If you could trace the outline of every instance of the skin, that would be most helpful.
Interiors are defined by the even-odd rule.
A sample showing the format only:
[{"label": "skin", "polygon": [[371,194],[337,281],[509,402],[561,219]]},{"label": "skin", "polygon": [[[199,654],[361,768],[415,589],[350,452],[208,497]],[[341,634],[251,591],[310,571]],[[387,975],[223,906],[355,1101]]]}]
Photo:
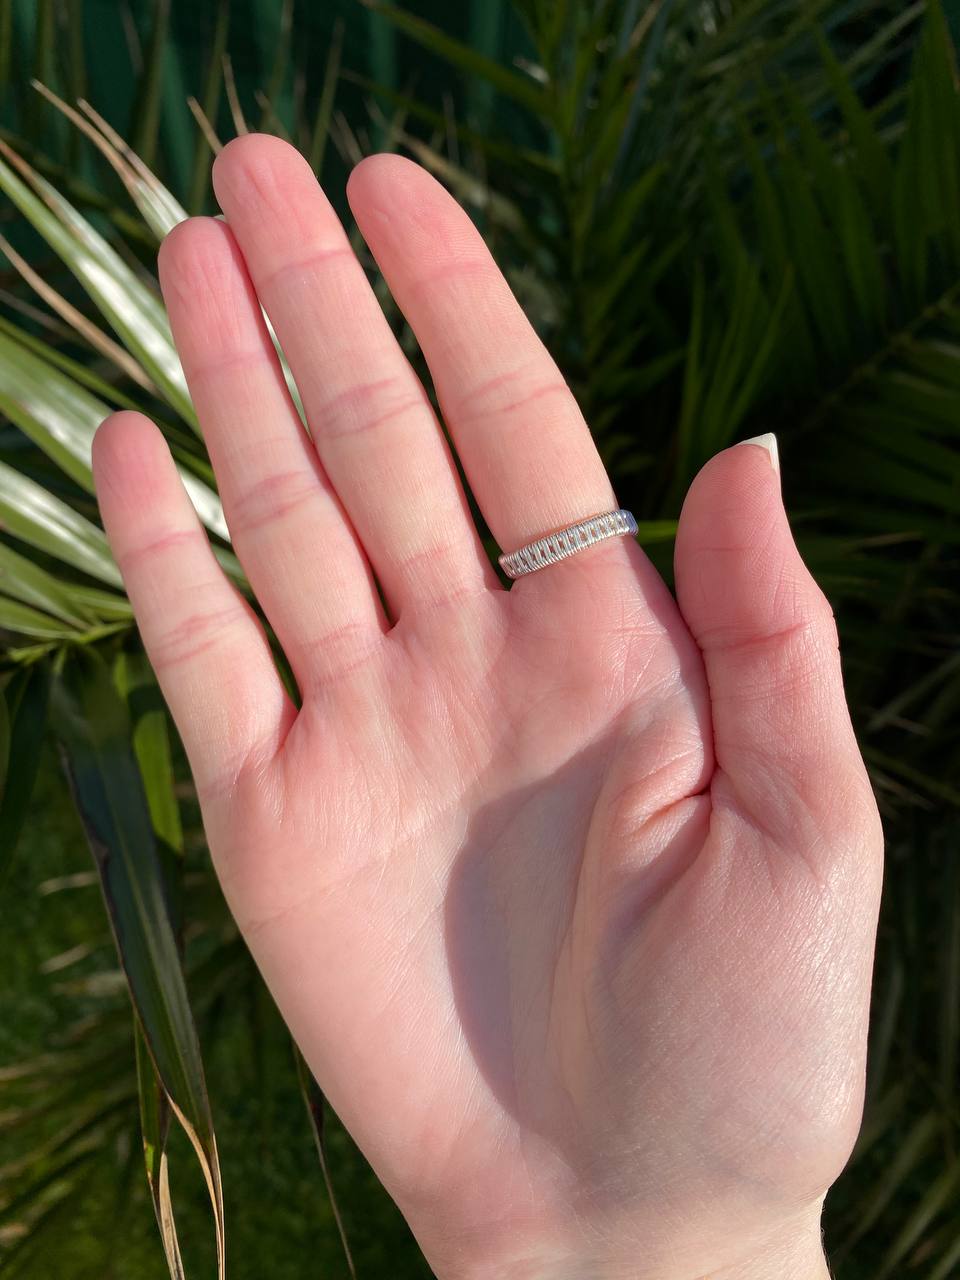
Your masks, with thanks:
[{"label": "skin", "polygon": [[[293,668],[303,699],[298,712],[283,691],[257,618],[220,573],[157,429],[139,414],[116,413],[98,431],[93,456],[101,512],[150,656],[187,748],[221,885],[256,960],[320,1084],[399,1204],[440,1280],[806,1280],[827,1275],[818,1229],[823,1197],[847,1161],[860,1123],[871,966],[881,879],[882,840],[877,811],[847,716],[832,612],[795,551],[769,452],[753,443],[723,451],[698,474],[684,503],[676,549],[676,601],[633,539],[614,538],[503,590],[483,553],[445,438],[329,205],[301,156],[274,137],[236,139],[217,158],[213,183],[226,220],[192,219],[172,231],[159,253],[162,288],[239,557]],[[347,194],[362,233],[421,345],[464,473],[496,539],[507,549],[617,504],[586,424],[467,216],[425,171],[397,156],[373,156],[353,171]],[[259,307],[273,322],[302,394],[310,435],[300,426]]]}]

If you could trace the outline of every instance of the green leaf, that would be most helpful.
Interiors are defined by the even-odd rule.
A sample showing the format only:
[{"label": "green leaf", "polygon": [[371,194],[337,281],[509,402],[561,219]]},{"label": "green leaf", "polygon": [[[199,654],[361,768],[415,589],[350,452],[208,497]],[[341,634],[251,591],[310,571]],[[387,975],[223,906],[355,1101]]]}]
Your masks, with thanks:
[{"label": "green leaf", "polygon": [[15,551],[4,542],[0,542],[0,592],[52,615],[75,628],[92,625],[97,619],[96,612],[66,584]]},{"label": "green leaf", "polygon": [[452,37],[435,25],[398,7],[379,0],[361,0],[368,7],[409,36],[468,76],[476,76],[489,83],[499,92],[534,113],[541,114],[547,110],[549,100],[543,88],[532,80],[506,68],[500,63],[477,52],[468,45]]},{"label": "green leaf", "polygon": [[145,72],[140,79],[140,91],[136,111],[136,120],[133,147],[148,165],[152,163],[156,153],[159,128],[161,94],[163,86],[163,72],[168,43],[168,31],[170,12],[170,0],[153,0],[153,22],[145,62]]},{"label": "green leaf", "polygon": [[194,1147],[206,1181],[215,1219],[219,1277],[224,1277],[223,1204],[216,1144],[198,1042],[169,913],[149,809],[133,750],[129,718],[107,667],[97,654],[82,649],[67,656],[54,687],[54,724],[78,812],[85,829],[100,876],[110,919],[134,1008],[154,1065],[173,1110]]},{"label": "green leaf", "polygon": [[954,1206],[953,1215],[956,1219],[956,1203],[960,1181],[960,1161],[954,1160],[928,1186],[920,1202],[907,1217],[901,1229],[887,1250],[884,1261],[877,1273],[877,1280],[884,1280],[898,1269],[909,1252],[921,1237],[931,1222],[953,1202]]},{"label": "green leaf", "polygon": [[175,934],[179,938],[182,926],[181,905],[181,885],[183,845],[183,831],[176,791],[167,709],[151,666],[143,650],[121,651],[115,663],[114,676],[118,690],[126,702],[132,728],[134,750],[145,792],[162,865],[168,903]]},{"label": "green leaf", "polygon": [[197,421],[161,299],[156,291],[147,287],[92,225],[52,186],[1,142],[0,149],[11,163],[16,163],[35,190],[27,186],[4,159],[0,159],[0,186],[75,275],[123,341],[180,416],[199,434]]},{"label": "green leaf", "polygon": [[929,1274],[925,1276],[923,1280],[951,1280],[955,1277],[960,1266],[960,1234],[959,1232],[951,1245],[944,1249],[937,1263]]},{"label": "green leaf", "polygon": [[86,366],[70,358],[44,340],[34,336],[0,315],[0,333],[15,340],[18,345],[39,356],[50,365],[62,370],[76,383],[93,391],[113,406],[134,409],[140,408],[137,403]]},{"label": "green leaf", "polygon": [[11,721],[6,698],[2,697],[0,701],[0,804],[5,789],[10,755]]},{"label": "green leaf", "polygon": [[830,84],[842,112],[854,151],[857,172],[862,176],[878,211],[885,211],[893,179],[893,168],[889,154],[882,141],[875,125],[859,98],[848,75],[822,34],[818,32],[818,45]]},{"label": "green leaf", "polygon": [[126,597],[97,588],[79,584],[70,584],[69,589],[71,598],[97,618],[105,622],[133,620],[132,607]]},{"label": "green leaf", "polygon": [[0,523],[12,535],[112,586],[122,587],[121,576],[113,560],[103,531],[34,481],[0,461]]},{"label": "green leaf", "polygon": [[881,1171],[871,1192],[863,1201],[859,1210],[857,1223],[845,1241],[845,1246],[849,1248],[871,1230],[887,1206],[901,1190],[929,1150],[937,1135],[940,1121],[935,1111],[927,1111],[913,1126],[885,1168]]},{"label": "green leaf", "polygon": [[344,23],[339,18],[334,25],[327,60],[320,100],[312,133],[309,155],[309,161],[314,171],[318,176],[322,175],[324,157],[329,136],[337,85],[339,77],[344,34]]},{"label": "green leaf", "polygon": [[45,734],[50,681],[46,666],[35,664],[15,673],[3,689],[5,720],[8,726],[8,760],[3,779],[2,797],[0,801],[0,873],[8,866],[28,810]]},{"label": "green leaf", "polygon": [[64,623],[27,605],[0,595],[0,628],[45,640],[66,640],[76,636],[75,629]]},{"label": "green leaf", "polygon": [[944,918],[940,949],[942,970],[939,1027],[939,1039],[940,1075],[944,1096],[952,1101],[957,1089],[957,1071],[960,1058],[960,860],[953,856],[945,861],[942,906]]},{"label": "green leaf", "polygon": [[[226,52],[229,27],[230,7],[229,0],[220,0],[211,50],[206,57],[207,73],[200,108],[207,120],[214,122],[219,102],[223,72],[223,59]],[[210,146],[201,131],[196,140],[187,206],[192,214],[199,214],[203,209],[210,178]]]},{"label": "green leaf", "polygon": [[0,0],[0,84],[6,85],[10,84],[9,70],[13,53],[13,0]]},{"label": "green leaf", "polygon": [[[277,110],[281,94],[288,77],[290,65],[290,51],[293,23],[294,0],[279,0],[279,8],[276,43],[274,48],[271,68],[263,95],[264,103],[259,127],[261,131],[266,130],[271,118]],[[277,0],[261,0],[258,27],[262,30],[268,25],[264,20],[268,15],[272,20],[278,9]]]},{"label": "green leaf", "polygon": [[0,333],[0,410],[46,453],[68,476],[89,493],[94,492],[90,460],[92,439],[97,428],[110,411],[109,407],[48,362],[15,341],[7,334]]},{"label": "green leaf", "polygon": [[[95,490],[91,465],[92,441],[97,428],[110,411],[109,406],[38,355],[25,349],[8,335],[0,332],[0,409],[83,489],[92,494]],[[202,522],[220,538],[229,541],[229,532],[219,498],[216,493],[186,469],[178,466],[181,479]]]}]

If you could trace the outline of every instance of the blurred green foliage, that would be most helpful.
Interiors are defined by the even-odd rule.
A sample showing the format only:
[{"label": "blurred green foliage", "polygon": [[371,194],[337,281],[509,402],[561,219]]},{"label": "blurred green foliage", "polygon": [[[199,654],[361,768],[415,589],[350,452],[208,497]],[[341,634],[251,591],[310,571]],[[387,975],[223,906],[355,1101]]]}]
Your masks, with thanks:
[{"label": "blurred green foliage", "polygon": [[[132,1025],[107,921],[127,948],[126,969],[151,1053],[139,1087],[193,1098],[201,1122],[205,1074],[216,1122],[233,1275],[347,1275],[299,1095],[290,1046],[229,920],[209,869],[189,781],[142,657],[90,497],[89,437],[105,405],[136,402],[162,422],[224,564],[242,585],[155,290],[155,245],[167,225],[210,204],[208,138],[255,126],[290,136],[314,162],[336,202],[349,164],[371,148],[402,147],[433,169],[470,208],[581,401],[624,503],[647,523],[649,553],[669,578],[673,522],[695,468],[731,440],[775,428],[780,437],[787,502],[804,553],[837,610],[854,718],[885,816],[889,846],[863,1135],[848,1170],[829,1197],[825,1224],[831,1259],[841,1280],[960,1276],[958,1049],[960,1045],[957,518],[960,501],[960,116],[950,10],[874,0],[478,0],[464,5],[367,3],[0,0],[0,134],[36,171],[0,159],[0,227],[9,244],[0,284],[0,616],[4,639],[0,756],[10,764],[0,810],[5,1012],[0,1025],[0,1274],[158,1276],[165,1272],[143,1177]],[[152,924],[180,947],[205,1066],[189,1073],[191,1021],[174,1033],[150,1012],[150,986],[165,976],[143,968],[121,891],[105,915],[79,831],[46,764],[19,851],[13,853],[50,704],[53,731],[65,745],[89,835],[105,840],[171,904]],[[342,1131],[332,1124],[329,1159],[360,1276],[427,1274],[409,1234]],[[205,1190],[177,1125],[166,1142],[186,1273],[212,1273],[215,1251]],[[166,184],[166,192],[116,150],[113,165],[28,84],[31,73],[71,103],[86,97]],[[99,789],[123,770],[139,772],[122,830],[106,822]],[[85,734],[66,733],[64,707],[87,706]],[[412,338],[380,285],[381,299],[416,361]],[[86,685],[75,677],[77,652],[91,654]],[[159,1151],[165,1123],[146,1124]]]}]

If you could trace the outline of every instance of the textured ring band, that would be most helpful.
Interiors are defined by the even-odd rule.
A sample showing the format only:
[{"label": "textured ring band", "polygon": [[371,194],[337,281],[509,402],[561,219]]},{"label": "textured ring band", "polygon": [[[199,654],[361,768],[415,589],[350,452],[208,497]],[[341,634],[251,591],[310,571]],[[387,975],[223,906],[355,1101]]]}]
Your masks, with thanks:
[{"label": "textured ring band", "polygon": [[589,518],[534,541],[514,551],[500,556],[498,561],[508,577],[515,579],[558,562],[575,554],[598,542],[612,537],[637,534],[638,528],[634,515],[626,510],[620,509]]}]

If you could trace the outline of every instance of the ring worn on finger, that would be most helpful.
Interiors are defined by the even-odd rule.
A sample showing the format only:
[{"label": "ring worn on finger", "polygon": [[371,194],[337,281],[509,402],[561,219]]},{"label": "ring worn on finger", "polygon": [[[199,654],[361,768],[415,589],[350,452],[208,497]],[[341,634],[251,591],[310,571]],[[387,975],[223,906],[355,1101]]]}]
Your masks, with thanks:
[{"label": "ring worn on finger", "polygon": [[614,511],[594,516],[531,542],[514,551],[500,556],[499,563],[508,577],[515,579],[563,560],[607,538],[638,534],[638,525],[632,513],[622,508]]}]

